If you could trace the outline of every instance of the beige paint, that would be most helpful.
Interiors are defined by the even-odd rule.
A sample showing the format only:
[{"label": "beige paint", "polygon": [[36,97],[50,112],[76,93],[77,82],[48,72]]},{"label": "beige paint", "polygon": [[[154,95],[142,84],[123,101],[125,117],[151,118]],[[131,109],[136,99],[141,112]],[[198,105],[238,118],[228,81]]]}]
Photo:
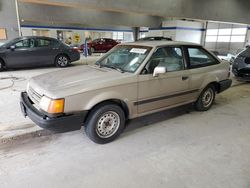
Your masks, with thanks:
[{"label": "beige paint", "polygon": [[[114,99],[122,101],[126,104],[129,110],[129,118],[133,118],[170,108],[178,106],[196,101],[201,91],[210,83],[225,80],[228,78],[229,63],[220,61],[222,62],[217,65],[202,68],[172,72],[167,72],[156,77],[152,75],[141,75],[140,72],[146,64],[153,53],[159,46],[178,45],[185,45],[183,44],[194,45],[189,43],[165,42],[156,42],[131,43],[134,45],[152,46],[152,50],[140,67],[134,74],[130,73],[121,73],[115,70],[104,68],[100,68],[97,66],[84,66],[80,68],[78,67],[50,73],[32,78],[30,81],[30,86],[38,93],[54,99],[65,98],[65,114],[70,113],[87,110],[91,110],[94,106],[104,101]],[[135,102],[167,96],[172,96],[176,96],[138,105],[135,104]],[[183,95],[174,95],[194,90],[196,91],[191,93],[186,93]],[[182,76],[188,76],[188,80],[182,80]]]}]

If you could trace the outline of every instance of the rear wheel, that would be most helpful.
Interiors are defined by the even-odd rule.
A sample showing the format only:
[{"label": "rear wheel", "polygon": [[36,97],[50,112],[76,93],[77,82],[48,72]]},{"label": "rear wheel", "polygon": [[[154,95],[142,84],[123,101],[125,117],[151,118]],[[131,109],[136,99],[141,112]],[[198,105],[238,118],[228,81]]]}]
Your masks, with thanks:
[{"label": "rear wheel", "polygon": [[92,55],[92,53],[91,49],[88,49],[88,55]]},{"label": "rear wheel", "polygon": [[58,55],[56,58],[55,63],[57,67],[67,67],[69,64],[69,58],[67,56],[62,54],[63,55]]},{"label": "rear wheel", "polygon": [[215,91],[215,87],[212,85],[208,85],[202,92],[199,97],[195,104],[195,106],[196,110],[201,111],[206,111],[210,109],[214,102],[216,93]]},{"label": "rear wheel", "polygon": [[91,52],[92,55],[95,51],[95,50],[92,46],[90,50]]},{"label": "rear wheel", "polygon": [[122,132],[125,126],[125,115],[123,110],[118,105],[110,103],[106,103],[99,105],[92,110],[87,119],[85,125],[85,131],[87,136],[94,142],[99,144],[103,144],[108,143],[116,139]]},{"label": "rear wheel", "polygon": [[0,59],[0,71],[3,71],[4,69],[4,61]]}]

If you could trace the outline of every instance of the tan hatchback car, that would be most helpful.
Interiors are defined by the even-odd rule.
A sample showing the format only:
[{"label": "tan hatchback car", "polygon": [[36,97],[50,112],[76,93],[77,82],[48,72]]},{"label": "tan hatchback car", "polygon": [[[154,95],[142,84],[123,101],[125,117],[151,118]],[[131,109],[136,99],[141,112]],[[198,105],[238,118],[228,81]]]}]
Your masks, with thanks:
[{"label": "tan hatchback car", "polygon": [[27,87],[27,91],[21,93],[21,108],[24,115],[28,117],[41,127],[53,130],[70,129],[68,130],[79,129],[84,125],[87,136],[93,141],[100,144],[111,142],[120,135],[124,128],[126,120],[142,116],[167,109],[190,103],[194,103],[197,110],[202,111],[206,111],[212,106],[216,94],[228,89],[231,85],[233,81],[229,79],[230,73],[230,68],[229,63],[220,61],[217,57],[200,46],[195,44],[179,42],[155,41],[148,42],[138,42],[118,45],[93,65],[73,67],[73,68],[50,73],[38,76],[31,79]]}]

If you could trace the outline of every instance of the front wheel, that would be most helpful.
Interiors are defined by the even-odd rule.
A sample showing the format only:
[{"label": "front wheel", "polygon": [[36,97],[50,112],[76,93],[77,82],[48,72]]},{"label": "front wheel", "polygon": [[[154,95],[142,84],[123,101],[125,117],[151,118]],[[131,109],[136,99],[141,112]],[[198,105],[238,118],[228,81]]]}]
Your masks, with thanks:
[{"label": "front wheel", "polygon": [[214,102],[216,93],[215,90],[215,89],[213,85],[208,85],[202,92],[199,97],[195,104],[195,106],[196,110],[201,111],[206,111],[210,109]]},{"label": "front wheel", "polygon": [[0,58],[0,71],[4,71],[4,63]]},{"label": "front wheel", "polygon": [[58,55],[56,58],[55,63],[57,67],[67,67],[69,64],[69,58],[65,55]]},{"label": "front wheel", "polygon": [[90,114],[89,114],[85,124],[85,131],[87,136],[94,142],[99,144],[103,144],[111,142],[117,138],[122,132],[124,130],[125,124],[125,115],[123,110],[118,105],[110,103],[105,103],[101,105],[99,105],[92,110]]}]

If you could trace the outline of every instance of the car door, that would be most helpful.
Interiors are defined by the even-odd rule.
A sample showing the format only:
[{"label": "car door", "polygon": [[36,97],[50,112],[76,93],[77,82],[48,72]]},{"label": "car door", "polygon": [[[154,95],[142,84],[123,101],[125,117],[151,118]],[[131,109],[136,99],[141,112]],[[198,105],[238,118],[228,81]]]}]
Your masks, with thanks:
[{"label": "car door", "polygon": [[55,58],[57,54],[59,54],[60,49],[59,48],[59,44],[56,40],[45,38],[37,38],[36,41],[35,49],[35,53],[37,58],[37,62],[34,63],[38,66],[40,66],[54,64]]},{"label": "car door", "polygon": [[31,38],[32,39],[26,39],[20,40],[11,45],[8,49],[6,53],[6,58],[7,66],[10,68],[14,68],[27,67],[32,66],[33,62],[37,61],[35,60],[37,59],[35,54],[34,51],[35,40]]},{"label": "car door", "polygon": [[[190,95],[192,95],[192,91],[189,90],[189,76],[190,72],[186,69],[186,65],[183,50],[181,47],[174,47],[164,47],[158,48],[152,56],[142,72],[139,76],[138,81],[138,102],[135,104],[138,105],[138,113],[141,114],[149,112],[155,111],[171,106],[189,101]],[[156,77],[153,76],[153,72],[156,67],[165,67],[167,70],[167,72]]]},{"label": "car door", "polygon": [[100,52],[105,51],[105,39],[99,39],[97,42],[95,49],[95,50]]},{"label": "car door", "polygon": [[111,49],[115,46],[114,43],[115,42],[111,39],[106,39],[105,46],[105,51],[109,51]]}]

